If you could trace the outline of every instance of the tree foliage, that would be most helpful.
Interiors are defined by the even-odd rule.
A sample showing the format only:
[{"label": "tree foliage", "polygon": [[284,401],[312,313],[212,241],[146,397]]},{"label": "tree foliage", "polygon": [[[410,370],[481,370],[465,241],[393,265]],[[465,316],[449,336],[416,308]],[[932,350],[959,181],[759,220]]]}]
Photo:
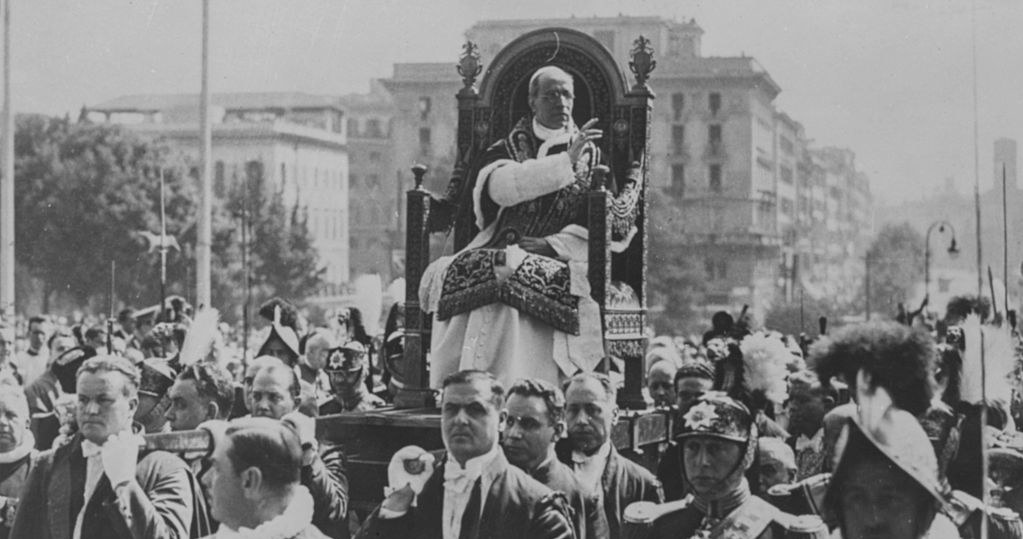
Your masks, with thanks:
[{"label": "tree foliage", "polygon": [[43,283],[44,305],[54,292],[80,305],[109,295],[111,262],[116,263],[116,294],[125,301],[155,301],[159,290],[153,286],[159,274],[144,238],[139,231],[159,231],[159,184],[155,171],[162,167],[167,173],[167,209],[168,231],[183,232],[195,221],[195,184],[178,180],[183,174],[185,160],[165,145],[144,140],[116,127],[71,123],[66,120],[35,116],[19,116],[15,136],[15,161],[16,255],[18,262]]},{"label": "tree foliage", "polygon": [[880,231],[870,246],[867,253],[871,284],[870,291],[871,310],[882,315],[893,316],[897,313],[899,303],[905,304],[912,292],[914,285],[923,281],[924,265],[924,236],[906,222],[895,224],[886,224]]},{"label": "tree foliage", "polygon": [[[148,139],[119,126],[78,123],[40,116],[18,116],[15,143],[16,254],[19,265],[42,284],[43,306],[49,311],[48,299],[62,299],[81,307],[91,302],[96,309],[106,310],[109,293],[111,260],[116,263],[115,289],[119,302],[139,306],[157,304],[159,297],[159,253],[150,250],[142,231],[160,232],[158,170],[163,170],[165,181],[167,232],[175,236],[182,250],[168,254],[168,294],[193,295],[198,187],[193,163],[167,143]],[[250,163],[246,182],[237,182],[226,199],[215,201],[213,214],[212,273],[213,303],[230,319],[239,314],[244,296],[239,200],[245,200],[243,186],[248,186],[250,265],[255,300],[275,294],[301,299],[319,287],[322,273],[302,208],[286,208],[282,194],[263,176],[260,163]]]}]

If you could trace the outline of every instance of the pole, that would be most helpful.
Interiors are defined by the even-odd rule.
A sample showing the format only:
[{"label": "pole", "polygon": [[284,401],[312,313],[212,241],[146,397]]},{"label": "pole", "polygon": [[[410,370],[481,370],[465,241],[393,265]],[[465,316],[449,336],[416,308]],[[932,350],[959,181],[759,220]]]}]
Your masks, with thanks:
[{"label": "pole", "polygon": [[867,251],[865,258],[865,321],[870,321],[871,313],[871,303],[870,296],[871,298],[870,263],[870,251]]},{"label": "pole", "polygon": [[[979,169],[978,102],[977,93],[977,51],[976,28],[976,1],[972,0],[971,5],[972,73],[973,120],[974,158],[974,172],[975,178],[974,193],[976,228],[976,238],[978,298],[983,295],[982,257],[982,238]],[[980,422],[982,426],[980,430],[981,439],[982,473],[982,499],[984,510],[980,532],[981,539],[989,539],[989,528],[987,515],[990,500],[989,493],[986,483],[989,473],[987,443],[987,435],[983,426],[987,424],[986,361],[984,346],[984,333],[981,329],[981,349],[982,401]]]},{"label": "pole", "polygon": [[1007,186],[1006,167],[1003,162],[1002,187],[1003,232],[1003,296],[1004,312],[1007,314],[1010,309],[1008,287],[1009,281],[1008,260],[1009,256],[1008,249],[1008,229],[1007,206]]},{"label": "pole", "polygon": [[11,84],[11,39],[10,6],[12,0],[5,0],[3,4],[4,46],[2,135],[2,155],[3,167],[0,173],[0,319],[5,315],[13,317],[15,302],[15,250],[14,159],[14,116],[12,107]]},{"label": "pole", "polygon": [[161,235],[160,242],[160,312],[157,318],[158,321],[162,321],[165,307],[166,297],[166,270],[167,254],[166,231],[165,198],[165,186],[164,173],[162,165],[159,170],[160,202]]},{"label": "pole", "polygon": [[930,263],[931,259],[930,246],[930,240],[929,240],[932,229],[933,231],[934,223],[928,229],[925,239],[925,290],[924,288],[925,298],[929,298],[930,276]]},{"label": "pole", "polygon": [[196,303],[198,307],[211,306],[211,287],[210,283],[212,226],[212,200],[211,169],[212,135],[209,113],[210,104],[209,81],[209,0],[203,0],[202,17],[202,75],[200,105],[201,138],[200,151],[201,168],[200,175],[200,195],[201,201],[197,239],[196,268]]},{"label": "pole", "polygon": [[245,294],[243,306],[243,347],[242,366],[247,369],[248,363],[248,345],[250,328],[249,313],[251,298],[251,294],[250,275],[248,257],[249,243],[248,239],[249,231],[249,219],[248,215],[249,211],[249,188],[248,175],[246,174],[243,179],[242,224],[242,262],[243,266]]},{"label": "pole", "polygon": [[109,314],[106,325],[107,329],[106,342],[107,354],[113,354],[113,323],[115,307],[115,303],[116,261],[112,260],[110,262],[110,285],[109,308]]},{"label": "pole", "polygon": [[975,179],[974,194],[976,229],[976,243],[977,297],[983,296],[982,247],[982,234],[979,167],[979,143],[977,81],[977,55],[976,32],[976,2],[972,1],[971,6],[972,65],[973,84],[972,88],[973,108],[974,170]]}]

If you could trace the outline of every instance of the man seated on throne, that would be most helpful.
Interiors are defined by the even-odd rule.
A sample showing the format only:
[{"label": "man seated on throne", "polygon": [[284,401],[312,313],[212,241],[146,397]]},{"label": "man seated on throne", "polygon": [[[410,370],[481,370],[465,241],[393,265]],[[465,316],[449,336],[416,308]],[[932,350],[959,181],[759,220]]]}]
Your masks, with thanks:
[{"label": "man seated on throne", "polygon": [[487,370],[506,385],[519,378],[540,378],[557,384],[579,371],[591,371],[604,356],[599,306],[592,300],[587,275],[588,242],[586,193],[590,190],[593,170],[600,162],[600,152],[594,141],[602,136],[593,118],[579,129],[572,120],[574,85],[572,76],[556,66],[538,68],[529,81],[529,105],[532,112],[519,120],[508,136],[492,145],[484,154],[472,190],[473,213],[479,232],[461,252],[434,261],[425,271],[420,290],[421,306],[434,316],[430,360],[431,386],[436,387],[450,373],[467,369]]}]

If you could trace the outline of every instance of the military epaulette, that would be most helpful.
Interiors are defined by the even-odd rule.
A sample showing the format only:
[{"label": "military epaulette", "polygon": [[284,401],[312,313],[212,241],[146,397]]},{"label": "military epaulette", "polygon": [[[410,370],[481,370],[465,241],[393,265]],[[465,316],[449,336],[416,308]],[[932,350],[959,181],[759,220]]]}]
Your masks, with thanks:
[{"label": "military epaulette", "polygon": [[691,504],[693,499],[692,494],[681,499],[662,503],[658,503],[647,501],[640,501],[634,502],[628,505],[623,514],[623,521],[631,524],[646,525],[652,524],[656,520],[666,515],[680,511],[686,508]]},{"label": "military epaulette", "polygon": [[816,515],[794,515],[778,510],[774,516],[774,522],[785,529],[785,539],[826,539],[830,536],[828,528],[822,519]]}]

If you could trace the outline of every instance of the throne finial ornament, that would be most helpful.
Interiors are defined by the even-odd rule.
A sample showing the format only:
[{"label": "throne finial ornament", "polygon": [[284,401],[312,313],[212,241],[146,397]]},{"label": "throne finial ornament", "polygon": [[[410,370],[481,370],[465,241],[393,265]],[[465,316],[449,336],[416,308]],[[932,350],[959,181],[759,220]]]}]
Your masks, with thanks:
[{"label": "throne finial ornament", "polygon": [[463,90],[473,91],[476,80],[482,70],[482,65],[480,61],[480,54],[477,45],[471,41],[467,40],[463,45],[463,51],[457,66],[457,71],[462,77],[464,86]]},{"label": "throne finial ornament", "polygon": [[634,42],[634,46],[630,54],[632,59],[629,64],[631,70],[635,77],[637,87],[645,87],[650,74],[656,66],[656,62],[653,58],[654,49],[651,46],[651,41],[641,34]]}]

